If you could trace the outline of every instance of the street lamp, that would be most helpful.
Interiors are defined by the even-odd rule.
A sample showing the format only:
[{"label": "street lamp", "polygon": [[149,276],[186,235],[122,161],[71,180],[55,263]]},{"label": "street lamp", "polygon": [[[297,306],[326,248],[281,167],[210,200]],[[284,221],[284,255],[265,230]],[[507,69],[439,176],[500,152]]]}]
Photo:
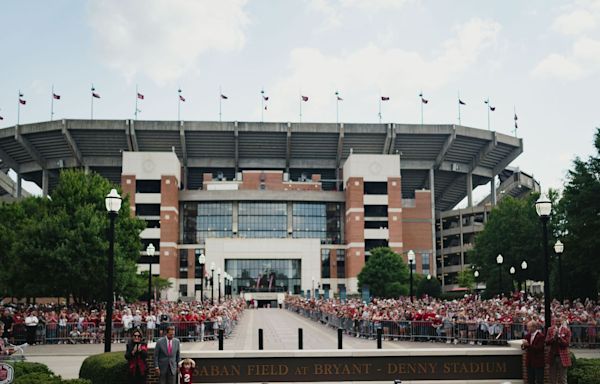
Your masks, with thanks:
[{"label": "street lamp", "polygon": [[220,306],[221,300],[221,270],[220,266],[217,270],[217,274],[218,278],[217,277],[218,293],[218,303]]},{"label": "street lamp", "polygon": [[409,250],[408,254],[408,258],[410,271],[410,297],[411,303],[413,300],[413,265],[415,261],[415,254],[413,250]]},{"label": "street lamp", "polygon": [[477,295],[478,282],[478,279],[480,274],[478,270],[476,270],[474,271],[475,285],[475,291]]},{"label": "street lamp", "polygon": [[312,280],[312,296],[314,299],[315,293],[315,278],[313,275]]},{"label": "street lamp", "polygon": [[112,325],[113,303],[113,291],[114,257],[114,242],[115,220],[121,207],[122,200],[116,189],[112,189],[105,199],[105,205],[108,212],[110,221],[109,242],[109,252],[107,272],[108,273],[107,290],[107,299],[105,337],[105,341],[104,352],[111,352],[111,346]]},{"label": "street lamp", "polygon": [[543,231],[543,243],[542,243],[544,250],[544,292],[545,314],[545,329],[548,330],[551,324],[550,290],[549,281],[549,267],[548,244],[547,223],[551,213],[552,205],[550,200],[542,193],[535,204],[536,211],[542,223]]},{"label": "street lamp", "polygon": [[[521,269],[524,271],[526,271],[528,266],[527,262],[524,260],[521,264]],[[524,280],[525,282],[525,292],[527,298],[527,280],[526,275]]]},{"label": "street lamp", "polygon": [[151,313],[152,281],[152,259],[155,253],[155,248],[151,242],[147,247],[146,252],[146,254],[148,258],[148,264],[149,268],[148,273],[149,274],[148,281],[148,300],[147,305],[148,315],[152,314]]},{"label": "street lamp", "polygon": [[562,273],[561,254],[563,253],[564,249],[564,244],[559,240],[558,239],[554,246],[554,250],[558,257],[559,269],[559,297],[561,301],[563,298],[563,289],[562,280],[563,282]]},{"label": "street lamp", "polygon": [[511,266],[509,270],[509,272],[511,276],[511,292],[513,288],[514,290],[514,276],[516,272],[516,268],[515,270],[514,266]]},{"label": "street lamp", "polygon": [[427,280],[431,280],[432,277],[431,274],[428,274],[427,276]]},{"label": "street lamp", "polygon": [[212,262],[210,267],[211,273],[211,305],[214,305],[214,276],[215,264],[216,263]]},{"label": "street lamp", "polygon": [[497,258],[496,256],[496,261],[498,265],[499,269],[499,292],[501,295],[502,291],[502,275],[501,266],[503,262],[503,256],[500,254],[498,254]]},{"label": "street lamp", "polygon": [[203,294],[204,288],[204,269],[206,261],[206,258],[202,251],[201,252],[198,258],[198,261],[201,267],[201,303],[203,303],[204,298]]}]

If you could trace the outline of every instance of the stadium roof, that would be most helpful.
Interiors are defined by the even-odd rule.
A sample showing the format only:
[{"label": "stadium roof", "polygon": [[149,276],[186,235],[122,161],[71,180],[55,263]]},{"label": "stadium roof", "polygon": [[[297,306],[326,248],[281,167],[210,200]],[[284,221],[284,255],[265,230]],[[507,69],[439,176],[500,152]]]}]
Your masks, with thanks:
[{"label": "stadium roof", "polygon": [[341,178],[336,172],[350,153],[367,154],[400,154],[403,198],[412,198],[416,189],[429,188],[429,170],[434,168],[434,186],[437,211],[451,209],[466,196],[466,175],[473,174],[473,188],[489,182],[492,176],[500,174],[523,150],[522,139],[490,131],[454,125],[297,123],[166,121],[99,120],[59,120],[16,126],[0,129],[0,167],[4,172],[10,167],[26,179],[41,185],[43,168],[49,173],[49,190],[56,184],[58,173],[62,168],[87,167],[120,184],[122,151],[174,151],[180,159],[186,170],[185,186],[189,189],[201,188],[203,172],[222,173],[228,178],[234,177],[236,171],[248,169],[279,169],[288,171],[292,180],[303,174],[320,173],[325,181],[324,188],[335,188],[335,180]]}]

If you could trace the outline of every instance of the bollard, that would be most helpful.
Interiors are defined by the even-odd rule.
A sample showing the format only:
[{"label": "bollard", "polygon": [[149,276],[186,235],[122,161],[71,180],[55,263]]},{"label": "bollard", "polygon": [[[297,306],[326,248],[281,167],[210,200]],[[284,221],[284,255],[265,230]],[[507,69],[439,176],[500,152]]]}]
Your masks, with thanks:
[{"label": "bollard", "polygon": [[258,328],[258,348],[259,350],[263,350],[263,329]]},{"label": "bollard", "polygon": [[303,330],[302,328],[298,328],[298,349],[301,350],[303,349]]},{"label": "bollard", "polygon": [[338,349],[343,349],[342,346],[342,340],[343,330],[342,328],[338,328],[337,332],[338,334]]},{"label": "bollard", "polygon": [[223,347],[224,337],[224,333],[223,329],[219,329],[218,332],[218,343],[219,347],[218,347],[221,352],[224,348]]},{"label": "bollard", "polygon": [[379,328],[377,330],[377,349],[382,349],[382,330],[383,329]]}]

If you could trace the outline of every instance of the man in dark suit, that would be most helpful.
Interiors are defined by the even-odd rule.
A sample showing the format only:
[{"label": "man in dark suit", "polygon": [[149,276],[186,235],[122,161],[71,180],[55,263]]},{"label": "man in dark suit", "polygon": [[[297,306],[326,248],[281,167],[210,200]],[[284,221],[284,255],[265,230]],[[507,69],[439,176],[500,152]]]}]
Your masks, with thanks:
[{"label": "man in dark suit", "polygon": [[178,373],[177,369],[180,358],[180,341],[174,337],[175,331],[175,326],[167,326],[167,334],[156,342],[154,354],[154,365],[158,375],[159,375],[159,384],[176,384],[177,382]]},{"label": "man in dark suit", "polygon": [[528,384],[542,384],[543,382],[545,360],[544,345],[545,337],[539,327],[538,322],[531,320],[527,325],[527,329],[528,331],[523,342],[522,347],[526,352],[526,364],[527,368]]}]

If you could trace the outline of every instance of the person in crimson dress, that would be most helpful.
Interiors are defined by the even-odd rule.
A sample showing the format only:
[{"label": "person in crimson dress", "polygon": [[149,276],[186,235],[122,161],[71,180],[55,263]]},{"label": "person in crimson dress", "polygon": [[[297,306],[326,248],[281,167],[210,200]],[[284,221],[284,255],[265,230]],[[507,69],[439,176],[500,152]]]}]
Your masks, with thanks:
[{"label": "person in crimson dress", "polygon": [[180,380],[179,384],[192,384],[193,371],[195,367],[195,363],[193,359],[186,358],[179,363],[180,371],[179,376]]},{"label": "person in crimson dress", "polygon": [[526,362],[528,381],[529,384],[542,384],[543,382],[545,360],[544,355],[544,344],[545,338],[543,333],[539,328],[538,322],[530,321],[527,325],[527,333],[523,342],[521,348],[526,351]]},{"label": "person in crimson dress", "polygon": [[142,384],[146,382],[147,369],[146,360],[148,354],[147,345],[143,340],[143,334],[140,328],[135,328],[132,333],[132,338],[127,342],[125,356],[128,363],[128,374],[129,382],[135,384]]},{"label": "person in crimson dress", "polygon": [[568,346],[569,347],[571,336],[571,332],[564,317],[555,320],[550,328],[548,329],[545,341],[546,345],[549,346],[549,351],[547,357],[549,368],[550,384],[567,384],[567,370],[571,365],[571,360]]}]

